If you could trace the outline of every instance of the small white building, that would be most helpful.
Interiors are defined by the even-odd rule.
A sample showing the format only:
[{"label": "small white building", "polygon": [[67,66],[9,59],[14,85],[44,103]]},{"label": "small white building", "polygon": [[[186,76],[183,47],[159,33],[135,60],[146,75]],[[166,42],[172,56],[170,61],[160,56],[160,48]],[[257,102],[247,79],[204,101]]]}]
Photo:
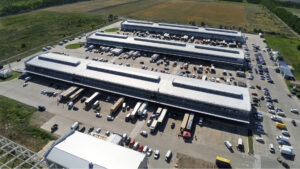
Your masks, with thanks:
[{"label": "small white building", "polygon": [[108,141],[103,140],[90,135],[85,134],[77,131],[72,131],[65,136],[61,138],[55,143],[52,146],[45,154],[45,159],[56,164],[65,168],[90,168],[113,169],[134,169],[147,168],[147,159],[145,154],[113,143]]},{"label": "small white building", "polygon": [[0,77],[3,78],[7,78],[11,76],[12,76],[12,71],[9,69],[3,69],[1,70],[0,71]]}]

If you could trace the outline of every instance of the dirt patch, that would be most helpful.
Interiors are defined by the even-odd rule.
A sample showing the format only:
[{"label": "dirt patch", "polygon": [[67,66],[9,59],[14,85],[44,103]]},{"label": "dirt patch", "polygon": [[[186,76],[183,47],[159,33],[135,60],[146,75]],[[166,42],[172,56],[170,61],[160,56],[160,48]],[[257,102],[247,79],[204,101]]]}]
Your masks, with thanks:
[{"label": "dirt patch", "polygon": [[212,168],[218,168],[215,164],[215,163],[210,162],[200,159],[189,156],[184,154],[178,153],[177,153],[176,157],[176,161],[174,165],[176,169],[177,168]]},{"label": "dirt patch", "polygon": [[40,127],[50,119],[54,116],[54,114],[47,112],[42,112],[38,111],[34,113],[31,118],[30,123],[31,124],[35,126]]}]

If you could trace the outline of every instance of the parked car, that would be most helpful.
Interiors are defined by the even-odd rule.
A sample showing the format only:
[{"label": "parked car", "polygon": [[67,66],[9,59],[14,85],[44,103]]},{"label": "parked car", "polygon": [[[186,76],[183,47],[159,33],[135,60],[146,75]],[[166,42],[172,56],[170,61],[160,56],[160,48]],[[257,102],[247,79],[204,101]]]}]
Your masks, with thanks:
[{"label": "parked car", "polygon": [[139,145],[138,149],[136,149],[140,152],[142,152],[143,148],[143,145]]},{"label": "parked car", "polygon": [[171,129],[174,129],[175,128],[175,124],[176,123],[172,122],[171,127]]},{"label": "parked car", "polygon": [[146,154],[148,157],[151,156],[152,152],[152,150],[153,149],[149,148]]},{"label": "parked car", "polygon": [[147,135],[147,131],[143,130],[145,131],[141,131],[140,133],[142,136],[147,137],[148,133]]},{"label": "parked car", "polygon": [[110,131],[106,131],[105,135],[108,136],[110,135]]},{"label": "parked car", "polygon": [[58,124],[54,124],[51,128],[51,133],[55,132],[58,128]]},{"label": "parked car", "polygon": [[46,110],[45,106],[39,105],[38,108],[39,111],[45,111]]},{"label": "parked car", "polygon": [[274,145],[271,143],[269,146],[269,150],[271,153],[275,153]]},{"label": "parked car", "polygon": [[232,145],[229,141],[225,141],[224,143],[226,147],[230,150],[232,150]]},{"label": "parked car", "polygon": [[115,118],[109,115],[107,117],[108,122],[109,121],[113,121],[114,119]]},{"label": "parked car", "polygon": [[101,128],[97,128],[96,131],[96,133],[100,134],[98,133],[100,133],[102,129]]},{"label": "parked car", "polygon": [[158,159],[160,155],[160,154],[159,150],[155,150],[154,157],[156,159]]},{"label": "parked car", "polygon": [[299,113],[298,109],[293,109],[293,108],[289,110],[293,113],[299,114]]},{"label": "parked car", "polygon": [[264,143],[264,139],[261,137],[256,137],[256,141],[263,143]]}]

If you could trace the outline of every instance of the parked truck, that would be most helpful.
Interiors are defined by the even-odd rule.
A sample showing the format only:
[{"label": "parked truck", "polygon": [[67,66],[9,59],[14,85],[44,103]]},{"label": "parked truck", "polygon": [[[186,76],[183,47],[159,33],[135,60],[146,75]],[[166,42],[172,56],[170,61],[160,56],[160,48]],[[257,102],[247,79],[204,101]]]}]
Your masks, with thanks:
[{"label": "parked truck", "polygon": [[165,118],[167,113],[167,109],[163,109],[159,117],[158,118],[158,123],[161,124],[162,124]]},{"label": "parked truck", "polygon": [[76,91],[77,91],[78,87],[74,86],[72,86],[66,90],[59,95],[59,101],[63,101],[69,99],[70,96]]},{"label": "parked truck", "polygon": [[130,118],[131,116],[131,120],[132,118],[133,120],[136,115],[138,110],[142,104],[142,102],[137,102],[132,112],[131,113]]},{"label": "parked truck", "polygon": [[152,124],[151,122],[150,131],[153,133],[154,132],[158,124],[158,122],[155,118],[155,120],[153,120]]},{"label": "parked truck", "polygon": [[138,110],[138,112],[137,112],[139,116],[142,115],[143,111],[147,108],[148,104],[148,102],[144,102],[140,107]]},{"label": "parked truck", "polygon": [[110,111],[110,115],[112,115],[117,111],[124,101],[124,98],[122,97],[118,99],[111,108]]},{"label": "parked truck", "polygon": [[101,94],[99,92],[95,92],[94,94],[85,101],[85,106],[87,107],[93,104],[95,99]]}]

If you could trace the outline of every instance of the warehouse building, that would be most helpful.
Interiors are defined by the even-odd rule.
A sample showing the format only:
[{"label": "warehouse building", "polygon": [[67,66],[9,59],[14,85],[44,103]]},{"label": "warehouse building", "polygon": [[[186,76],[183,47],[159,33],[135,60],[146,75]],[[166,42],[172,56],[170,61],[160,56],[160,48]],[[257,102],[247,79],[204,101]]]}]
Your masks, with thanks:
[{"label": "warehouse building", "polygon": [[220,63],[225,63],[230,65],[234,65],[238,67],[243,67],[245,63],[244,54],[243,50],[211,46],[188,43],[179,42],[164,40],[160,40],[145,38],[136,37],[114,34],[110,34],[97,32],[91,34],[87,36],[87,45],[100,45],[111,46],[119,48],[123,48],[136,50],[164,54],[197,59]]},{"label": "warehouse building", "polygon": [[46,160],[56,164],[64,168],[82,168],[117,169],[125,168],[136,169],[140,169],[147,168],[147,159],[145,154],[115,144],[77,131],[72,130],[72,131],[55,142],[49,150],[44,155]]},{"label": "warehouse building", "polygon": [[110,92],[126,96],[182,109],[225,119],[245,123],[249,123],[251,109],[249,93],[248,89],[240,87],[206,81],[162,73],[149,71],[128,67],[99,62],[50,53],[47,53],[34,56],[25,62],[26,72],[74,84]]},{"label": "warehouse building", "polygon": [[144,21],[130,20],[126,20],[122,22],[121,23],[121,29],[125,31],[146,31],[158,33],[162,34],[167,33],[169,33],[179,35],[185,35],[203,38],[222,40],[232,41],[236,41],[244,43],[245,42],[245,38],[243,34],[241,32],[232,30],[220,29],[204,27],[200,27],[192,26],[182,25],[163,23],[157,23]]}]

